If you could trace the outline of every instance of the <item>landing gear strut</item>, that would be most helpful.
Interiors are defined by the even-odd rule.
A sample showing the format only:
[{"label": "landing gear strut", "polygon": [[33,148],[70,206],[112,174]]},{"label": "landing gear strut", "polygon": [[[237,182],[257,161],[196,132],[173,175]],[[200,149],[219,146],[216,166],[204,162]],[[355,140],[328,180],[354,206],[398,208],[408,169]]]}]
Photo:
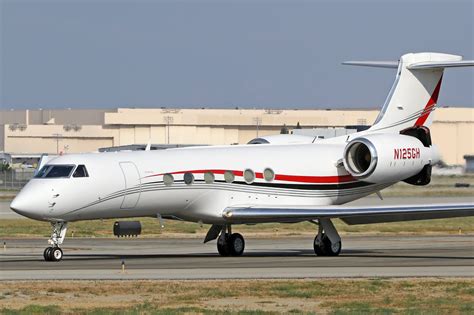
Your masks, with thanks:
[{"label": "landing gear strut", "polygon": [[52,222],[51,224],[53,229],[51,237],[47,242],[51,245],[45,249],[43,254],[45,261],[58,261],[62,260],[63,256],[63,252],[59,246],[63,243],[66,234],[67,228],[67,222]]},{"label": "landing gear strut", "polygon": [[231,225],[226,225],[228,226],[223,226],[222,230],[217,240],[217,247],[218,251],[221,256],[240,256],[244,253],[245,243],[243,236],[238,233],[231,233]]},{"label": "landing gear strut", "polygon": [[338,233],[330,219],[323,218],[318,220],[318,233],[315,238],[313,244],[314,250],[316,255],[321,256],[336,256],[340,254],[342,248],[341,239]]}]

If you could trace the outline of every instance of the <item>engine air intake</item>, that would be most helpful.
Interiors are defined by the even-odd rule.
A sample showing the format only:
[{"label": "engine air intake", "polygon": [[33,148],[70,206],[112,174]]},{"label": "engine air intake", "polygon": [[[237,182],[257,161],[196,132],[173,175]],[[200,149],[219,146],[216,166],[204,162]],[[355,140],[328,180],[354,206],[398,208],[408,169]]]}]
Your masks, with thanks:
[{"label": "engine air intake", "polygon": [[347,171],[353,176],[357,178],[364,178],[370,175],[374,170],[377,163],[377,153],[373,144],[368,140],[363,138],[359,138],[352,141],[346,146],[344,153],[344,165]]}]

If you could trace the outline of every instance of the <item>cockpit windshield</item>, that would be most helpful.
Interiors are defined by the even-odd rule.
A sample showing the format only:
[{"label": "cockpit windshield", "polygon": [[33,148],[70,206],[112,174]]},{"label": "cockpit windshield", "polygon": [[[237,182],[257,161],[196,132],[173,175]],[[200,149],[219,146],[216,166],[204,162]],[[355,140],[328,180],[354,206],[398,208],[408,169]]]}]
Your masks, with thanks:
[{"label": "cockpit windshield", "polygon": [[75,165],[46,165],[33,177],[36,178],[68,178],[71,174],[72,170],[74,169]]}]

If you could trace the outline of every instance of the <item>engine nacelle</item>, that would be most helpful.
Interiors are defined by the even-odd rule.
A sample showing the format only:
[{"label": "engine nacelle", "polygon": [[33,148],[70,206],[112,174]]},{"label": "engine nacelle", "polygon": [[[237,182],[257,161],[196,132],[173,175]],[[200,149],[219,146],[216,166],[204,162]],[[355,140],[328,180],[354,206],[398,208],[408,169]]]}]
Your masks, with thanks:
[{"label": "engine nacelle", "polygon": [[418,139],[412,136],[396,134],[371,134],[354,139],[346,145],[343,156],[344,166],[349,173],[355,178],[374,183],[387,183],[405,180],[418,174],[423,170],[426,165],[431,165],[437,162],[438,157],[436,148],[432,147],[425,147],[423,143]]}]

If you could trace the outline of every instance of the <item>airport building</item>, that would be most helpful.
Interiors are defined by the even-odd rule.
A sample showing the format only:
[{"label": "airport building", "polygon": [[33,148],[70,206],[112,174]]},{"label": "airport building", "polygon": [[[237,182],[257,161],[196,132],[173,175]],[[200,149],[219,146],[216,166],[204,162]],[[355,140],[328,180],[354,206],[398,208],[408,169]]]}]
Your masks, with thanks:
[{"label": "airport building", "polygon": [[[116,109],[41,109],[27,110],[0,110],[0,152],[7,152],[13,157],[35,158],[43,154],[71,153],[97,151],[101,148],[151,143],[156,144],[216,145],[221,144],[244,144],[257,137],[280,133],[282,128],[290,131],[298,125],[302,128],[353,128],[347,126],[369,126],[378,116],[379,109],[341,110],[305,110],[297,109],[275,110],[253,109],[194,109],[142,108],[118,108]],[[463,155],[474,154],[474,108],[439,108],[435,113],[433,124],[431,128],[433,142],[439,146],[444,162],[449,165],[464,165]]]}]

